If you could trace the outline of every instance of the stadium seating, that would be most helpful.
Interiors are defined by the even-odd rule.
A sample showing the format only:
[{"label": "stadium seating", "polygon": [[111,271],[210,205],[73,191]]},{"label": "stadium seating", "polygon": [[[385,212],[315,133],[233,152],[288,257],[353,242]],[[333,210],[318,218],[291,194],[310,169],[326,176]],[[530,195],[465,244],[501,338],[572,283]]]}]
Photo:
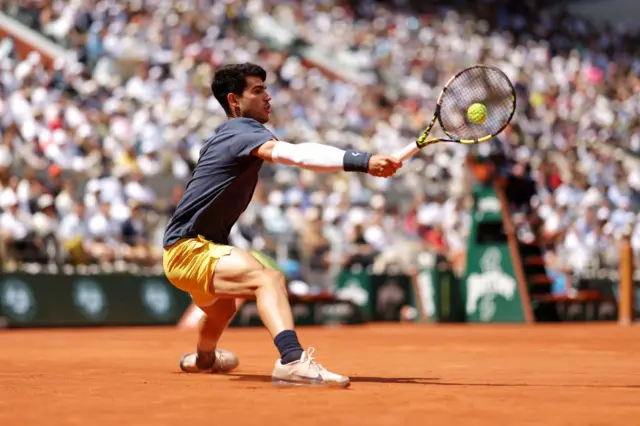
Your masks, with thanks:
[{"label": "stadium seating", "polygon": [[[632,228],[635,253],[640,252],[640,228],[635,211],[639,202],[640,170],[629,154],[640,152],[640,125],[637,119],[640,64],[635,34],[612,28],[590,49],[583,44],[592,34],[593,25],[581,19],[509,6],[490,13],[471,6],[475,2],[456,2],[457,12],[441,4],[421,14],[381,3],[352,1],[353,7],[332,2],[254,2],[212,3],[205,14],[195,11],[190,1],[162,1],[147,9],[126,8],[102,1],[91,11],[77,2],[53,1],[49,10],[29,10],[5,3],[5,10],[72,52],[45,70],[41,57],[12,58],[10,41],[2,44],[3,112],[2,135],[7,142],[0,152],[2,164],[18,171],[1,180],[3,211],[17,204],[19,213],[4,215],[25,225],[28,236],[14,235],[4,240],[14,259],[41,262],[54,258],[67,262],[118,261],[157,265],[162,228],[208,134],[224,119],[221,108],[208,96],[208,83],[216,66],[222,62],[253,60],[269,70],[269,83],[276,107],[271,129],[284,140],[321,140],[343,147],[391,151],[409,141],[425,123],[443,80],[454,71],[478,60],[503,67],[517,85],[519,106],[515,124],[495,143],[475,149],[437,146],[407,164],[399,176],[389,181],[358,176],[332,176],[323,180],[312,174],[279,167],[266,167],[258,194],[232,235],[234,244],[275,254],[291,276],[328,287],[338,270],[357,263],[381,271],[393,266],[412,272],[423,251],[446,252],[461,275],[469,224],[470,186],[474,179],[467,166],[469,154],[478,159],[504,153],[503,172],[536,186],[536,196],[513,211],[523,242],[537,232],[545,250],[533,259],[550,270],[570,275],[587,275],[593,261],[615,267],[617,260],[616,245],[626,228]],[[360,242],[372,248],[372,257],[356,260],[351,253]],[[268,22],[280,38],[263,41],[260,23]],[[340,70],[322,57],[330,51]]]}]

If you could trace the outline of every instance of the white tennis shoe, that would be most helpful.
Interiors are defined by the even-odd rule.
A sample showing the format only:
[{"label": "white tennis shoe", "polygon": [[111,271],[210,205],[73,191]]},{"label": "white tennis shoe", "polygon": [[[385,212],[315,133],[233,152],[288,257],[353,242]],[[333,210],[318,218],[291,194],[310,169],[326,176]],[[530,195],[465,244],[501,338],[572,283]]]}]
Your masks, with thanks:
[{"label": "white tennis shoe", "polygon": [[349,377],[337,374],[329,371],[315,361],[313,357],[314,348],[310,348],[302,354],[300,360],[287,364],[282,364],[281,360],[276,361],[272,376],[272,383],[278,385],[286,385],[331,386],[343,388],[349,387],[350,383]]}]

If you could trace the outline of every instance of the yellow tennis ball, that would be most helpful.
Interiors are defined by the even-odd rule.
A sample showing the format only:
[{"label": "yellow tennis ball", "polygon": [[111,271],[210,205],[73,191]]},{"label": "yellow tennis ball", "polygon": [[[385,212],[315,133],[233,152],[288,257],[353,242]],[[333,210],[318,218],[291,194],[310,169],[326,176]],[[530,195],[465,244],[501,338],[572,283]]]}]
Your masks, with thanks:
[{"label": "yellow tennis ball", "polygon": [[467,113],[469,120],[476,124],[481,124],[485,122],[487,118],[487,109],[485,105],[480,103],[474,103],[468,108]]}]

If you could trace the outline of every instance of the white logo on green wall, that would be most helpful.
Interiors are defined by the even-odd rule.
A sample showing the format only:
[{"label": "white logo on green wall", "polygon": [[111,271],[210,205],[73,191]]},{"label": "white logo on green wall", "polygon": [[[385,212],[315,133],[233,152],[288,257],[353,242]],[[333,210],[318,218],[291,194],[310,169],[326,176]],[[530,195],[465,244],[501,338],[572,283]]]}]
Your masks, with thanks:
[{"label": "white logo on green wall", "polygon": [[480,199],[478,203],[478,211],[481,213],[490,212],[494,213],[498,213],[501,211],[501,207],[500,202],[498,198],[494,196],[485,197]]},{"label": "white logo on green wall", "polygon": [[482,220],[486,214],[500,214],[501,210],[501,206],[500,202],[498,198],[494,196],[490,196],[479,199],[477,206],[477,211],[476,216],[477,220]]},{"label": "white logo on green wall", "polygon": [[0,302],[5,313],[11,318],[22,321],[27,321],[31,319],[35,316],[37,309],[37,304],[32,291],[27,284],[20,280],[16,279],[8,279],[3,282],[0,297]]},{"label": "white logo on green wall", "polygon": [[94,321],[101,321],[106,317],[108,310],[108,303],[107,298],[101,286],[95,281],[88,279],[81,279],[74,284],[73,295],[74,304],[87,319]]},{"label": "white logo on green wall", "polygon": [[142,302],[149,312],[155,317],[161,319],[165,319],[171,316],[173,301],[171,292],[162,282],[155,280],[148,280],[142,284],[141,291]]},{"label": "white logo on green wall", "polygon": [[341,300],[345,300],[350,301],[359,306],[365,306],[369,301],[369,292],[363,288],[359,280],[354,278],[355,279],[350,279],[345,282],[343,287],[337,290],[336,294]]},{"label": "white logo on green wall", "polygon": [[468,314],[475,314],[479,307],[480,320],[484,322],[490,321],[494,316],[496,312],[495,301],[495,296],[499,295],[508,300],[514,299],[517,284],[513,277],[503,272],[501,265],[502,261],[502,254],[499,248],[493,247],[487,249],[480,259],[480,265],[481,273],[474,273],[470,274],[467,280],[467,299],[466,310]]}]

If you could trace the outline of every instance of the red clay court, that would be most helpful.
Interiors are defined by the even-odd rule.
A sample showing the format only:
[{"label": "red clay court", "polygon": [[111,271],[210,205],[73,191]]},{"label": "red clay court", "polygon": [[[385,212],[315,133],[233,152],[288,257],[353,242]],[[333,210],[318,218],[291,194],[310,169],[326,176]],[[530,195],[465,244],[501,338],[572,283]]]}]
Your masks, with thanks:
[{"label": "red clay court", "polygon": [[350,390],[273,387],[269,376],[277,354],[264,328],[230,329],[220,346],[238,352],[242,364],[236,373],[226,376],[179,374],[178,358],[193,347],[196,333],[164,328],[2,331],[0,335],[0,425],[139,425],[183,425],[187,424],[254,425],[270,421],[295,425],[426,425],[430,424],[467,425],[608,425],[637,423],[640,418],[640,327],[595,324],[557,325],[422,326],[407,324],[335,328],[300,328],[302,345],[314,345],[320,362],[353,378]]}]

